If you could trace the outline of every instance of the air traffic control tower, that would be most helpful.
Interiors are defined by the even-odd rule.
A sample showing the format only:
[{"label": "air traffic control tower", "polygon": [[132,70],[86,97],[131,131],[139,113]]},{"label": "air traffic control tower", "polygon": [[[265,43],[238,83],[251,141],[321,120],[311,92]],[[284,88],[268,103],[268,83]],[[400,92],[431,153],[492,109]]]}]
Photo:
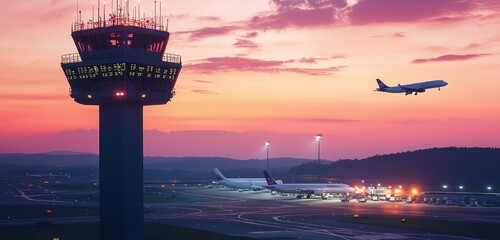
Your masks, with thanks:
[{"label": "air traffic control tower", "polygon": [[123,14],[111,14],[108,19],[86,23],[80,22],[72,25],[72,37],[79,53],[63,55],[61,66],[70,85],[69,95],[79,104],[99,106],[99,125],[100,219],[100,240],[136,240],[144,239],[143,214],[143,106],[166,104],[174,95],[174,87],[182,66],[180,55],[165,53],[169,37],[168,27],[163,26],[159,20],[157,24],[153,18],[135,19]]}]

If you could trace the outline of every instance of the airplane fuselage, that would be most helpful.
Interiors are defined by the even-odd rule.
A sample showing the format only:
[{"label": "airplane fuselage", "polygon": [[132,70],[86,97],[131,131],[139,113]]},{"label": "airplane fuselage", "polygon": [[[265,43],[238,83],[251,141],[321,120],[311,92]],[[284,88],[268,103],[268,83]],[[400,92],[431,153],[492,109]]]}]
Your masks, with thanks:
[{"label": "airplane fuselage", "polygon": [[354,193],[354,189],[348,185],[344,184],[326,184],[304,183],[300,184],[281,184],[269,185],[265,186],[265,188],[281,193],[305,194],[313,194],[317,195],[330,194],[339,194]]},{"label": "airplane fuselage", "polygon": [[377,91],[391,93],[406,93],[407,95],[413,93],[417,94],[418,93],[423,92],[427,89],[436,88],[440,88],[445,86],[449,84],[448,83],[442,80],[433,80],[431,81],[421,82],[417,83],[402,85],[395,86],[391,87],[385,86],[387,87],[380,87],[375,90]]},{"label": "airplane fuselage", "polygon": [[222,180],[216,182],[230,188],[239,189],[250,189],[255,190],[260,189],[264,189],[263,186],[267,186],[267,181],[263,178],[226,178]]}]

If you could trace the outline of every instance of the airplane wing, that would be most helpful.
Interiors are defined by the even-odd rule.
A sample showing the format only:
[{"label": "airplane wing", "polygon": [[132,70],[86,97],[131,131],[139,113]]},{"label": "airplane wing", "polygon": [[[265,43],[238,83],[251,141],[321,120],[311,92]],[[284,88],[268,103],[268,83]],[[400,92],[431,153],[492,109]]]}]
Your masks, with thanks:
[{"label": "airplane wing", "polygon": [[425,92],[425,89],[419,88],[412,88],[404,86],[403,86],[400,84],[397,85],[404,90],[404,91],[408,93],[417,92]]}]

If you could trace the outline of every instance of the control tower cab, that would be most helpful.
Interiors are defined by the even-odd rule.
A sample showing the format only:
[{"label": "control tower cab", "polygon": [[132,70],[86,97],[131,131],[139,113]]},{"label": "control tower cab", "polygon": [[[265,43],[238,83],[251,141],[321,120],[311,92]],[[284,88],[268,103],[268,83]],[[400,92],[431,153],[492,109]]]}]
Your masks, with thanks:
[{"label": "control tower cab", "polygon": [[124,102],[132,102],[144,105],[166,104],[173,96],[175,84],[181,69],[181,56],[173,54],[165,53],[170,34],[164,27],[138,21],[123,19],[97,23],[74,25],[72,29],[72,37],[79,53],[63,55],[61,64],[70,86],[70,96],[78,103],[88,105],[95,105]]}]

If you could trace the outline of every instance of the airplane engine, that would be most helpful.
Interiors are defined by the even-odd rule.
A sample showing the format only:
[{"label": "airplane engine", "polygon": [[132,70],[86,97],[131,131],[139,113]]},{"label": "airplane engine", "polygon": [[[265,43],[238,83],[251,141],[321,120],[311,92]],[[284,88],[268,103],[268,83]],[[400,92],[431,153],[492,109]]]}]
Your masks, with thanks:
[{"label": "airplane engine", "polygon": [[314,195],[319,196],[323,196],[324,192],[325,191],[315,190],[314,193]]}]

